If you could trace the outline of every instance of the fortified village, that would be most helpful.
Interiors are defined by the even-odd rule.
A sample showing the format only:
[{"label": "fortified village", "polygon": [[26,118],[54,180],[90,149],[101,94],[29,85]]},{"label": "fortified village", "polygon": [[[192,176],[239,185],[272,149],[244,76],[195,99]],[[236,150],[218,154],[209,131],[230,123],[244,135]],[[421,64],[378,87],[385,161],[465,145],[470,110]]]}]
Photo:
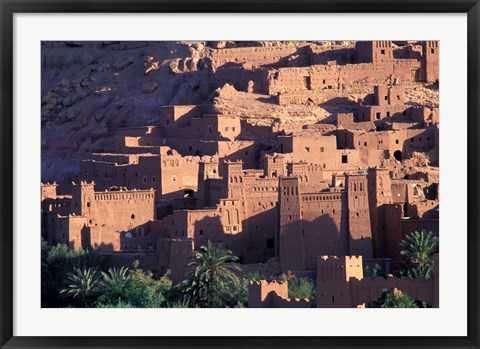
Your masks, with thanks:
[{"label": "fortified village", "polygon": [[[371,279],[364,276],[364,268],[378,263],[389,273],[401,260],[399,244],[407,234],[424,229],[439,235],[439,150],[438,77],[439,47],[437,41],[417,42],[370,41],[366,42],[319,42],[291,45],[270,42],[185,44],[190,55],[177,61],[160,62],[147,55],[142,62],[144,75],[148,78],[161,71],[170,76],[198,76],[197,83],[191,83],[173,98],[175,104],[156,106],[154,123],[127,127],[110,115],[96,116],[85,142],[92,143],[103,137],[103,150],[93,149],[89,158],[79,159],[73,173],[55,178],[44,171],[41,184],[42,238],[50,244],[65,243],[72,249],[91,248],[100,250],[113,266],[130,265],[135,260],[159,277],[169,270],[174,283],[182,280],[191,252],[208,242],[221,243],[239,257],[243,273],[256,271],[272,276],[288,272],[317,274],[317,300],[287,299],[288,283],[259,281],[249,284],[249,307],[356,307],[380,295],[384,288],[399,288],[438,307],[438,273],[430,280],[401,278]],[[42,103],[42,122],[45,127],[81,123],[69,111],[74,103],[69,90],[76,96],[104,98],[113,88],[91,89],[95,81],[89,74],[77,87],[67,81],[47,94]],[[145,84],[142,93],[149,96],[161,88],[153,79]],[[134,64],[131,59],[108,68],[119,74]]]}]

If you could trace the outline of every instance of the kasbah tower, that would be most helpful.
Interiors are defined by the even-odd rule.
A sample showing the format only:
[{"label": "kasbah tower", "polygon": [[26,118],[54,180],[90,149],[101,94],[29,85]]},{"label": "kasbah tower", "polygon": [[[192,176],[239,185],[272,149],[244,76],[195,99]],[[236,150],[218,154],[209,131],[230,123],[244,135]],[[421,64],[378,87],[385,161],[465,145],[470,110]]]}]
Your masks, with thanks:
[{"label": "kasbah tower", "polygon": [[[435,41],[301,42],[214,42],[149,42],[51,42],[42,43],[42,62],[46,77],[42,87],[42,177],[41,192],[42,238],[49,244],[63,243],[72,249],[94,249],[108,257],[111,266],[130,266],[136,259],[158,279],[168,271],[174,284],[183,280],[191,254],[209,241],[222,245],[240,258],[241,274],[258,272],[277,282],[252,282],[249,287],[249,307],[357,307],[379,296],[384,289],[398,289],[438,307],[438,271],[430,280],[393,277],[402,261],[400,243],[410,232],[426,230],[439,235],[439,43]],[[288,298],[288,282],[279,282],[279,276],[290,272],[316,279],[317,299],[297,300]],[[88,57],[103,57],[91,62],[67,61],[61,68],[54,62],[78,49]],[[370,279],[365,273],[378,264],[387,277]]]}]

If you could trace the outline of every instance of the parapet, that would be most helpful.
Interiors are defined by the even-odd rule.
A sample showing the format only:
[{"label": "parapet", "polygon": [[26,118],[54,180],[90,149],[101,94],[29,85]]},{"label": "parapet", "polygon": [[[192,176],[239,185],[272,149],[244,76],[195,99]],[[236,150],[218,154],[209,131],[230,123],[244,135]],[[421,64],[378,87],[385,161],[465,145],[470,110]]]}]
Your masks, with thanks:
[{"label": "parapet", "polygon": [[264,301],[267,296],[270,292],[274,292],[280,297],[284,299],[288,299],[288,281],[275,281],[269,282],[265,280],[259,281],[251,281],[249,284],[249,295],[255,295],[261,300],[259,301]]},{"label": "parapet", "polygon": [[[356,256],[344,256],[340,257],[334,256],[318,256],[317,261],[317,274],[321,276],[322,270],[334,270],[341,273],[336,280],[341,280],[348,281],[352,278],[359,280],[363,280],[363,257],[360,255]],[[327,277],[326,278],[328,282],[329,277]],[[329,272],[328,275],[332,275]]]},{"label": "parapet", "polygon": [[155,190],[152,188],[148,190],[139,190],[135,189],[127,191],[109,191],[105,190],[105,192],[95,192],[95,201],[114,201],[137,200],[154,200]]},{"label": "parapet", "polygon": [[77,183],[73,181],[72,182],[72,186],[84,186],[89,185],[94,186],[95,184],[96,183],[92,180],[89,184],[88,181],[81,181],[78,183]]},{"label": "parapet", "polygon": [[313,301],[309,299],[288,298],[288,281],[275,281],[269,282],[265,280],[259,281],[250,281],[248,289],[248,308],[309,308],[314,307]]},{"label": "parapet", "polygon": [[362,263],[363,261],[363,257],[360,255],[356,256],[345,256],[346,262],[357,263]]}]

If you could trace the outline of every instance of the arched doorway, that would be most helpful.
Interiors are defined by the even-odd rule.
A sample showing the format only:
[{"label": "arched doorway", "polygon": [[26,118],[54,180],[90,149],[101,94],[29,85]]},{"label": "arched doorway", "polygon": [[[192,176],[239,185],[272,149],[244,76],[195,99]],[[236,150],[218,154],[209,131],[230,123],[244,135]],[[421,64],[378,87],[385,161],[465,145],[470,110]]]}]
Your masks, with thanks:
[{"label": "arched doorway", "polygon": [[396,150],[398,151],[395,151],[393,155],[396,160],[401,161],[402,159],[402,152],[400,150]]}]

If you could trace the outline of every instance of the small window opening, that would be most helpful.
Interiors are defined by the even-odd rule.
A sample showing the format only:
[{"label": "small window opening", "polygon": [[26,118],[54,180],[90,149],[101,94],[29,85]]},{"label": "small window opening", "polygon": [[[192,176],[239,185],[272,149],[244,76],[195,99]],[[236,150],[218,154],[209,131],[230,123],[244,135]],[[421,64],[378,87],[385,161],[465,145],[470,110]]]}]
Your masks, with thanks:
[{"label": "small window opening", "polygon": [[274,239],[267,239],[266,242],[267,248],[274,248]]},{"label": "small window opening", "polygon": [[307,76],[303,77],[303,80],[304,86],[307,90],[311,90],[312,89],[311,86],[311,78],[310,76]]}]

